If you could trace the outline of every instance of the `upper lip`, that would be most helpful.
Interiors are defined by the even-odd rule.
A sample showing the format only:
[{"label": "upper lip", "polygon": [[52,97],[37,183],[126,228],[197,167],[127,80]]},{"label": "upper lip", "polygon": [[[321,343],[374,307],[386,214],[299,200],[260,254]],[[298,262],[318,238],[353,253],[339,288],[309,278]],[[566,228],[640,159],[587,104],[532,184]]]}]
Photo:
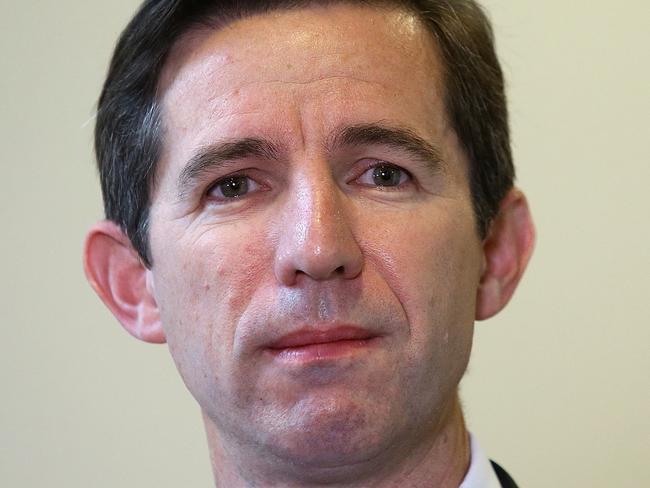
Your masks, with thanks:
[{"label": "upper lip", "polygon": [[356,326],[346,325],[342,325],[326,329],[318,329],[311,327],[304,328],[287,334],[281,337],[267,346],[272,349],[283,349],[301,347],[312,345],[348,340],[363,340],[370,339],[378,335],[366,329]]}]

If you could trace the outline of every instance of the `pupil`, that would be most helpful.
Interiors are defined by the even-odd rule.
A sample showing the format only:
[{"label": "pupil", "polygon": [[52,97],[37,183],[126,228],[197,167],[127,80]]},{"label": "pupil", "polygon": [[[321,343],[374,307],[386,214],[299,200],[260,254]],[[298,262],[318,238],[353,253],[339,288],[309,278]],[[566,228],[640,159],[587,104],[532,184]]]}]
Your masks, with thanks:
[{"label": "pupil", "polygon": [[397,186],[400,181],[400,169],[389,166],[379,166],[374,169],[373,173],[373,177],[374,183],[378,186]]},{"label": "pupil", "polygon": [[247,193],[248,189],[248,183],[246,177],[234,177],[230,178],[220,185],[222,193],[224,197],[233,198],[239,197]]}]

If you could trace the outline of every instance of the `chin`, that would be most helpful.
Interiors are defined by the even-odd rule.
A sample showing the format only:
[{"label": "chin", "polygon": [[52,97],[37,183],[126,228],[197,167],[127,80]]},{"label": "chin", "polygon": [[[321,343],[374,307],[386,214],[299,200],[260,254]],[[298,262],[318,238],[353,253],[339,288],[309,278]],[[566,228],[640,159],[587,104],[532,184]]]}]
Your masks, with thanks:
[{"label": "chin", "polygon": [[341,468],[365,462],[379,455],[393,442],[392,434],[395,430],[389,421],[385,407],[380,408],[351,399],[316,399],[312,398],[297,403],[283,421],[275,426],[270,436],[268,446],[277,456],[303,468],[323,469],[334,468]]}]

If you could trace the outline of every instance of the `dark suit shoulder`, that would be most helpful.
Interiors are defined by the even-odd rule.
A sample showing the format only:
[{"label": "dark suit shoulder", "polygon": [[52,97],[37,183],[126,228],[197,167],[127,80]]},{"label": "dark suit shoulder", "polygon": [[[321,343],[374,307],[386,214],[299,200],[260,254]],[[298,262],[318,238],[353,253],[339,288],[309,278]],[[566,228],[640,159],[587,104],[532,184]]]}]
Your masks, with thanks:
[{"label": "dark suit shoulder", "polygon": [[503,488],[518,488],[515,482],[510,476],[503,468],[493,461],[490,461],[500,483]]}]

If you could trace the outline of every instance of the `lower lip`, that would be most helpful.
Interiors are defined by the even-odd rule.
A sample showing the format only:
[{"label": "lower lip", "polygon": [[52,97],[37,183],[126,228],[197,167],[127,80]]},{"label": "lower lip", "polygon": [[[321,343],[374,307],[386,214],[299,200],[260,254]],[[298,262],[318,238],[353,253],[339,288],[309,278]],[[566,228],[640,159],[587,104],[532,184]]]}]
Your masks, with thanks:
[{"label": "lower lip", "polygon": [[339,359],[351,357],[362,353],[374,346],[377,338],[370,338],[368,339],[345,340],[280,349],[271,349],[270,352],[278,359],[284,362],[301,364],[310,363],[326,362]]}]

